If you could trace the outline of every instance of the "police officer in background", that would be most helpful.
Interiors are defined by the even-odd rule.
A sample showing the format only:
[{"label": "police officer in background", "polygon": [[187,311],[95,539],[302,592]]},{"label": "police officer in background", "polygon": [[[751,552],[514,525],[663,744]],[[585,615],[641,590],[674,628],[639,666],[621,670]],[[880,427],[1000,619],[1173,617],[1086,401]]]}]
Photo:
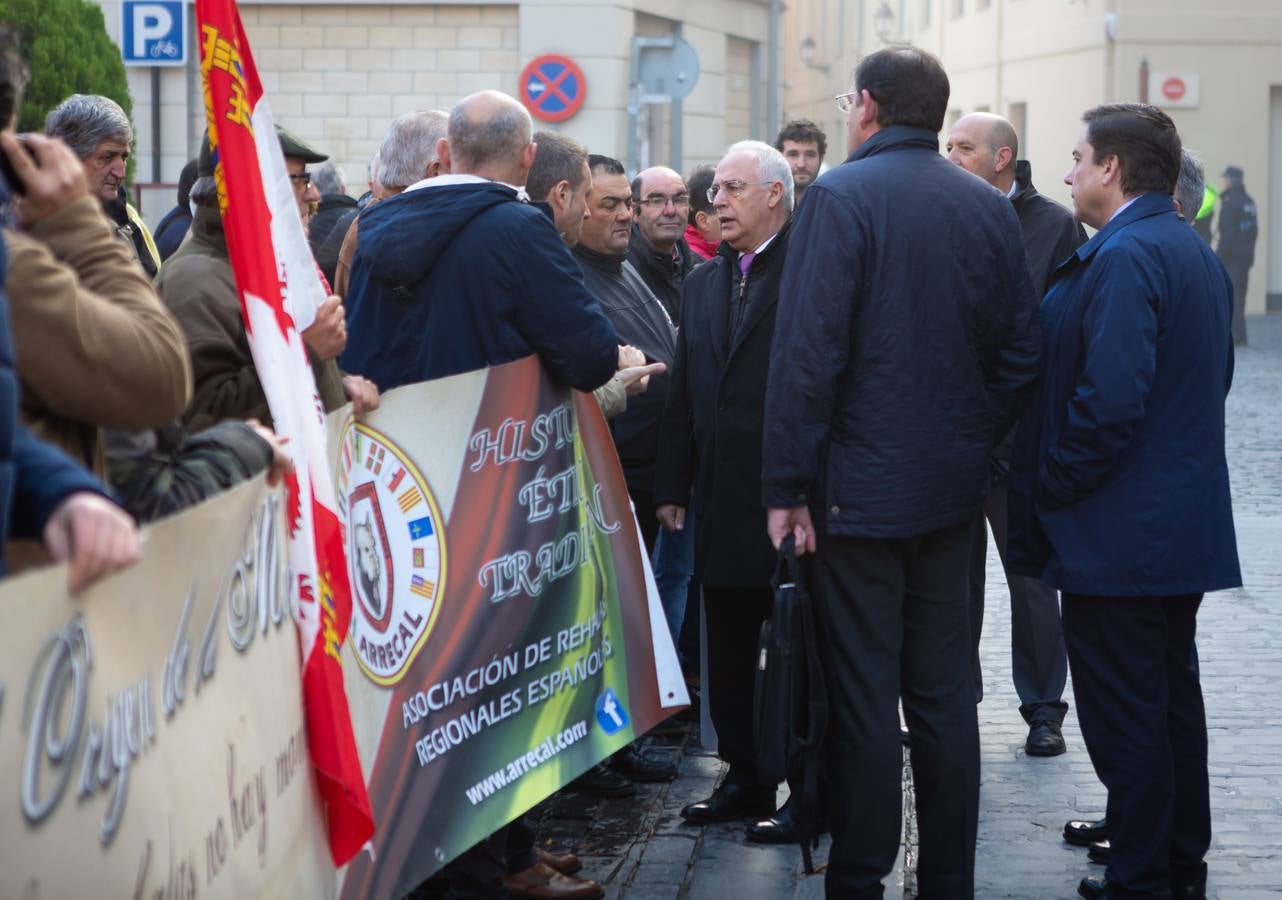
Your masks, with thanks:
[{"label": "police officer in background", "polygon": [[1234,344],[1240,346],[1247,343],[1244,315],[1249,272],[1254,262],[1255,243],[1258,235],[1257,209],[1254,200],[1246,193],[1243,182],[1243,170],[1236,166],[1228,166],[1223,173],[1223,190],[1220,197],[1219,242],[1216,249],[1220,260],[1228,271],[1233,284],[1234,296],[1232,331]]}]

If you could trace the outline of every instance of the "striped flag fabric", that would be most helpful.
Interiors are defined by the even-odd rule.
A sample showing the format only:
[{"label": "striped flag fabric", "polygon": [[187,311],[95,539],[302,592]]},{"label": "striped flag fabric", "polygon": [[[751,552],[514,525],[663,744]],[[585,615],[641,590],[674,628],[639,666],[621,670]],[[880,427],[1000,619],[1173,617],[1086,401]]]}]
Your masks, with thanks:
[{"label": "striped flag fabric", "polygon": [[309,750],[325,808],[330,847],[336,866],[349,861],[373,835],[374,822],[350,718],[341,665],[341,649],[352,615],[352,600],[342,535],[326,459],[323,412],[300,333],[311,323],[325,297],[307,243],[273,121],[234,0],[196,0],[196,13],[207,121],[223,224],[254,362],[271,411],[276,432],[286,439],[296,472],[287,482],[291,606],[300,637]]}]

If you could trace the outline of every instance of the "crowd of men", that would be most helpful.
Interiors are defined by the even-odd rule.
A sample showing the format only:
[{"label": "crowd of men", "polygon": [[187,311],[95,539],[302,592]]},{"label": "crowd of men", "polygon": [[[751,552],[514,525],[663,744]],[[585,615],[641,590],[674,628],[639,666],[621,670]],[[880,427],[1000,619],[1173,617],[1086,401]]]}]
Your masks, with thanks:
[{"label": "crowd of men", "polygon": [[[1203,203],[1203,170],[1164,112],[1134,103],[1088,110],[1068,175],[1072,212],[1037,192],[1010,122],[986,112],[958,119],[939,152],[950,83],[937,59],[915,48],[891,48],[864,58],[837,104],[848,116],[845,163],[824,168],[828,138],[810,121],[789,122],[773,144],[744,140],[686,177],[664,166],[637,172],[558,133],[535,133],[527,110],[507,95],[485,90],[446,110],[409,111],[394,121],[371,168],[371,194],[356,202],[327,157],[282,127],[279,140],[328,298],[304,336],[324,408],[375,409],[381,390],[538,355],[553,380],[596,395],[611,429],[672,635],[693,671],[697,601],[703,599],[707,702],[728,773],[712,795],[681,810],[690,824],[742,821],[752,842],[796,842],[798,813],[758,771],[751,689],[779,546],[788,535],[806,557],[830,704],[821,828],[833,834],[826,879],[829,898],[880,897],[899,848],[901,740],[911,744],[920,828],[919,888],[930,898],[972,897],[979,789],[979,652],[990,524],[1011,594],[1013,676],[1033,756],[1061,755],[1069,669],[1085,745],[1109,798],[1102,820],[1067,823],[1065,836],[1107,863],[1106,877],[1082,880],[1083,897],[1204,897],[1210,830],[1206,732],[1194,639],[1202,594],[1240,584],[1224,452],[1224,412],[1249,260],[1239,252],[1227,270],[1190,226]],[[0,58],[0,148],[8,159],[0,343],[0,499],[9,571],[47,556],[70,561],[73,592],[137,558],[137,527],[269,467],[275,477],[288,469],[248,345],[226,244],[208,141],[179,186],[179,206],[152,239],[123,192],[133,134],[123,110],[105,97],[73,95],[49,114],[45,136],[12,133],[27,72],[6,34]],[[415,894],[456,898],[601,897],[574,857],[535,848],[533,829],[520,818],[456,859]],[[632,746],[581,776],[575,787],[617,797],[678,771]],[[1247,232],[1244,198],[1225,191],[1221,248]]]}]

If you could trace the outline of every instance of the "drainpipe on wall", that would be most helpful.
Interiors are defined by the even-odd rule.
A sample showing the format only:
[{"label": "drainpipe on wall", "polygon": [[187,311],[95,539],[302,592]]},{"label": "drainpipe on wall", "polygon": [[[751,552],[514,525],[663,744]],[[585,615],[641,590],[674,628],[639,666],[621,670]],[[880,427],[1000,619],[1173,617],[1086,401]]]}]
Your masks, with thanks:
[{"label": "drainpipe on wall", "polygon": [[780,39],[781,0],[769,0],[767,34],[767,67],[766,134],[775,135],[781,126],[779,109],[780,101],[779,43]]}]

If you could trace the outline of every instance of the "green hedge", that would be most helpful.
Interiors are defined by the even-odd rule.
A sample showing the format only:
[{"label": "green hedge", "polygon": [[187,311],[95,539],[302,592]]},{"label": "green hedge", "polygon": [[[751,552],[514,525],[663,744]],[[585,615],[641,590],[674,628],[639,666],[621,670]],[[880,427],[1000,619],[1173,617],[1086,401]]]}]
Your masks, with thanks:
[{"label": "green hedge", "polygon": [[0,0],[0,21],[18,28],[22,34],[22,51],[31,69],[31,81],[27,89],[18,125],[18,131],[43,131],[45,115],[72,93],[104,95],[116,101],[132,119],[132,104],[120,50],[107,34],[102,8],[89,0]]}]

